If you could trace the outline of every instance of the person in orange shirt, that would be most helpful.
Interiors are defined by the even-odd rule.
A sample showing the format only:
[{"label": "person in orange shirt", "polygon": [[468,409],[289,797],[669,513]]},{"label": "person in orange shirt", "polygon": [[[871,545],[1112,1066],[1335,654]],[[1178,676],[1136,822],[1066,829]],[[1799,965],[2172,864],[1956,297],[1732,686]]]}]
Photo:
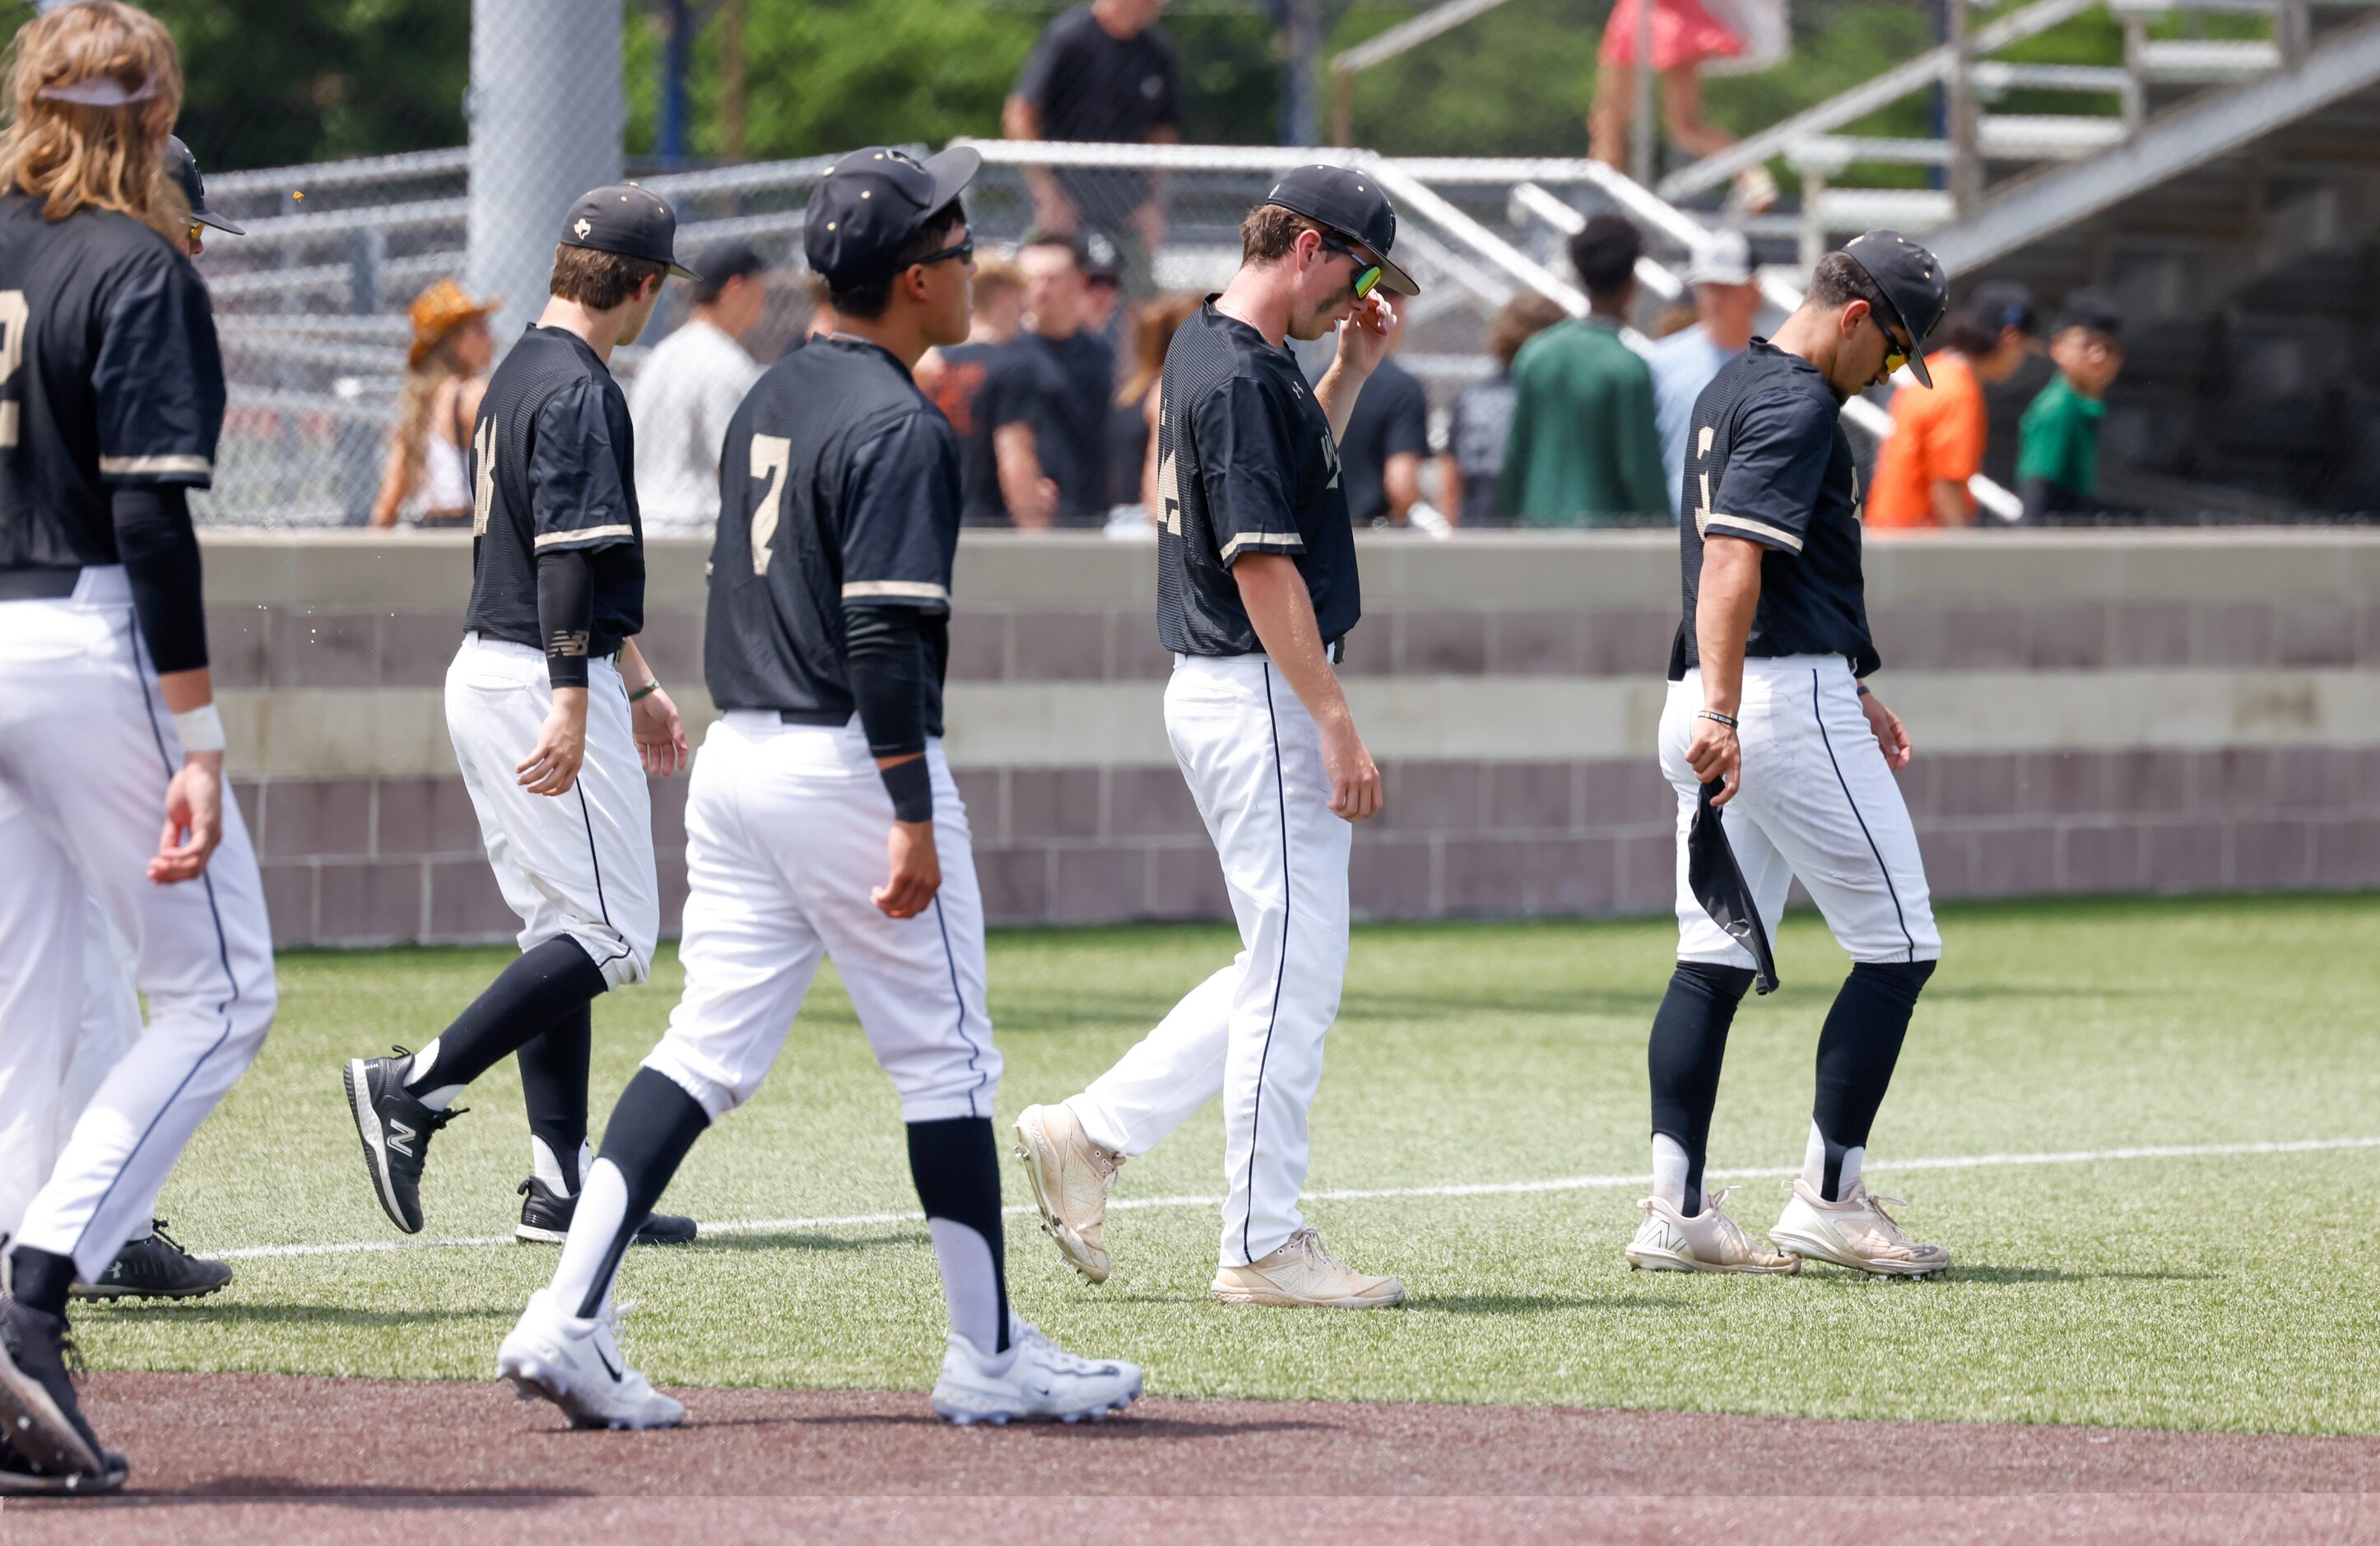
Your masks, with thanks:
[{"label": "person in orange shirt", "polygon": [[1974,505],[1965,485],[1981,467],[1986,442],[1987,416],[1983,388],[2008,378],[2037,346],[2041,325],[2030,292],[2020,284],[1996,283],[1980,286],[1967,307],[1946,326],[1944,347],[1926,358],[1934,389],[1902,386],[1890,400],[1895,430],[1881,446],[1864,507],[1864,524],[1872,530],[1966,526],[1974,519]]}]

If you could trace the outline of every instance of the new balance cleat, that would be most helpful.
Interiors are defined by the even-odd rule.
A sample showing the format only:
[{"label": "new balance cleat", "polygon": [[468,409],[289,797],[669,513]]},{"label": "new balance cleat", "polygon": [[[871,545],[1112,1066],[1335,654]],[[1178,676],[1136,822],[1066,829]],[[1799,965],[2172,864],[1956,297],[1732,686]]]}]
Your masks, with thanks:
[{"label": "new balance cleat", "polygon": [[1721,1206],[1728,1189],[1706,1194],[1705,1211],[1689,1217],[1658,1197],[1640,1200],[1645,1217],[1625,1252],[1632,1268],[1649,1271],[1698,1272],[1791,1274],[1799,1272],[1799,1259],[1754,1247]]},{"label": "new balance cleat", "polygon": [[[575,1212],[577,1195],[558,1195],[534,1176],[516,1189],[525,1197],[516,1237],[526,1242],[560,1243],[566,1238]],[[655,1213],[649,1215],[632,1237],[632,1245],[689,1245],[697,1238],[698,1225],[692,1218]]]},{"label": "new balance cleat", "polygon": [[400,1047],[393,1057],[348,1060],[343,1071],[346,1097],[363,1148],[375,1193],[393,1223],[406,1234],[419,1233],[424,1224],[418,1194],[430,1138],[466,1108],[437,1112],[405,1092],[404,1085],[411,1066],[411,1055]]},{"label": "new balance cleat", "polygon": [[616,1310],[587,1320],[565,1314],[548,1288],[536,1292],[514,1330],[500,1345],[498,1373],[512,1382],[523,1400],[541,1397],[561,1408],[574,1429],[642,1429],[676,1427],[686,1417],[682,1404],[653,1389],[642,1374],[627,1366],[618,1348]]},{"label": "new balance cleat", "polygon": [[128,1242],[96,1284],[74,1283],[69,1295],[78,1299],[101,1300],[129,1298],[190,1298],[208,1296],[226,1286],[235,1275],[230,1264],[192,1256],[166,1233],[166,1220],[153,1220],[150,1236]]},{"label": "new balance cleat", "polygon": [[1111,1260],[1102,1239],[1103,1220],[1109,1196],[1124,1156],[1093,1142],[1069,1108],[1062,1104],[1026,1107],[1018,1120],[1016,1154],[1025,1163],[1031,1190],[1046,1233],[1055,1241],[1066,1261],[1092,1284],[1103,1283],[1111,1273]]},{"label": "new balance cleat", "polygon": [[1002,1426],[1013,1420],[1049,1419],[1072,1424],[1087,1419],[1096,1421],[1121,1412],[1142,1393],[1143,1372],[1136,1365],[1118,1360],[1093,1360],[1064,1352],[1029,1323],[1012,1318],[1013,1344],[1005,1355],[986,1355],[955,1331],[949,1334],[941,1373],[931,1395],[931,1406],[939,1417],[962,1427],[984,1422]]},{"label": "new balance cleat", "polygon": [[1769,1231],[1769,1238],[1779,1249],[1880,1276],[1923,1278],[1942,1272],[1951,1264],[1948,1248],[1911,1241],[1881,1205],[1884,1201],[1905,1207],[1899,1199],[1872,1197],[1856,1182],[1850,1195],[1838,1202],[1827,1202],[1803,1180],[1797,1179],[1779,1223]]},{"label": "new balance cleat", "polygon": [[1293,1307],[1357,1309],[1390,1308],[1402,1303],[1404,1287],[1393,1278],[1359,1273],[1330,1256],[1316,1230],[1302,1228],[1274,1252],[1246,1266],[1220,1266],[1210,1289],[1213,1299],[1222,1303]]},{"label": "new balance cleat", "polygon": [[64,1491],[110,1491],[123,1481],[122,1461],[103,1449],[82,1413],[67,1366],[76,1354],[65,1318],[33,1309],[10,1296],[0,1297],[0,1434],[37,1473],[61,1479]]}]

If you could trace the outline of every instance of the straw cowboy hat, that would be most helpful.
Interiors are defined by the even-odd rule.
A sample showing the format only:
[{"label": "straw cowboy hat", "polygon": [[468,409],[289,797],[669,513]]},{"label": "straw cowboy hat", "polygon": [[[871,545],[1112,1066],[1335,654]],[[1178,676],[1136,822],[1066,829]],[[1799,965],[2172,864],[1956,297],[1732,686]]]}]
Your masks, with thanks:
[{"label": "straw cowboy hat", "polygon": [[407,358],[408,368],[417,367],[447,336],[467,322],[491,314],[504,305],[501,298],[474,300],[451,277],[440,279],[415,298],[407,310],[414,333]]}]

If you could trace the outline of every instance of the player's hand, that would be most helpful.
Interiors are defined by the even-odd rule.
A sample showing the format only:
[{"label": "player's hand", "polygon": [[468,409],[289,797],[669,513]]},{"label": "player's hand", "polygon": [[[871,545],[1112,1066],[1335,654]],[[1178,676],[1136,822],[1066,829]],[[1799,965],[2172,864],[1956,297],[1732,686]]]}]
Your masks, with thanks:
[{"label": "player's hand", "polygon": [[934,900],[941,880],[932,822],[892,822],[888,839],[889,875],[886,884],[871,891],[870,901],[887,916],[895,919],[914,918]]},{"label": "player's hand", "polygon": [[1888,766],[1896,772],[1905,769],[1913,761],[1913,747],[1901,721],[1872,692],[1860,697],[1861,707],[1876,736]]},{"label": "player's hand", "polygon": [[1714,808],[1728,803],[1740,789],[1742,777],[1742,753],[1737,731],[1710,718],[1696,716],[1686,750],[1687,761],[1698,782],[1706,785],[1718,781],[1725,786],[1713,798]]},{"label": "player's hand", "polygon": [[1355,302],[1352,313],[1340,324],[1336,356],[1339,366],[1360,378],[1368,377],[1388,352],[1390,339],[1401,321],[1384,295],[1377,292]]},{"label": "player's hand", "polygon": [[1325,769],[1330,785],[1330,810],[1351,822],[1366,820],[1378,813],[1383,802],[1380,776],[1374,760],[1349,720],[1325,725],[1321,737]]},{"label": "player's hand", "polygon": [[631,704],[632,733],[646,772],[652,776],[667,777],[689,765],[688,747],[679,712],[664,689],[657,688]]},{"label": "player's hand", "polygon": [[552,689],[552,702],[537,744],[530,755],[516,765],[518,785],[535,794],[556,797],[565,794],[574,786],[584,759],[588,692],[586,688],[559,688]]},{"label": "player's hand", "polygon": [[156,855],[148,861],[146,872],[152,883],[168,884],[192,880],[202,874],[223,834],[221,752],[188,753],[183,765],[171,780],[166,794],[164,821]]}]

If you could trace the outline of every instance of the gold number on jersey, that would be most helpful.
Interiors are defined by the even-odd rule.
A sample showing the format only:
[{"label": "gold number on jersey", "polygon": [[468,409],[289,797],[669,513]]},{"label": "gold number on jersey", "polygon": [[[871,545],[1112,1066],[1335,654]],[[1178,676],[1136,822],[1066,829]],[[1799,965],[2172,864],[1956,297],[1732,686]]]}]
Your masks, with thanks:
[{"label": "gold number on jersey", "polygon": [[[0,329],[5,329],[5,341],[0,341],[0,390],[6,390],[6,384],[22,362],[30,310],[21,290],[0,291]],[[0,448],[14,448],[19,442],[19,403],[12,398],[0,402]]]},{"label": "gold number on jersey", "polygon": [[1699,496],[1694,515],[1698,535],[1705,534],[1711,502],[1710,481],[1706,461],[1715,443],[1715,428],[1706,426],[1700,430],[1695,454],[1696,476]]},{"label": "gold number on jersey", "polygon": [[750,541],[754,575],[766,575],[771,556],[771,543],[781,519],[784,480],[789,469],[792,446],[789,437],[757,434],[752,437],[749,453],[749,475],[770,480],[750,521]]},{"label": "gold number on jersey", "polygon": [[493,413],[481,417],[473,443],[474,476],[474,511],[473,530],[475,538],[485,535],[490,522],[494,488],[496,430]]}]

